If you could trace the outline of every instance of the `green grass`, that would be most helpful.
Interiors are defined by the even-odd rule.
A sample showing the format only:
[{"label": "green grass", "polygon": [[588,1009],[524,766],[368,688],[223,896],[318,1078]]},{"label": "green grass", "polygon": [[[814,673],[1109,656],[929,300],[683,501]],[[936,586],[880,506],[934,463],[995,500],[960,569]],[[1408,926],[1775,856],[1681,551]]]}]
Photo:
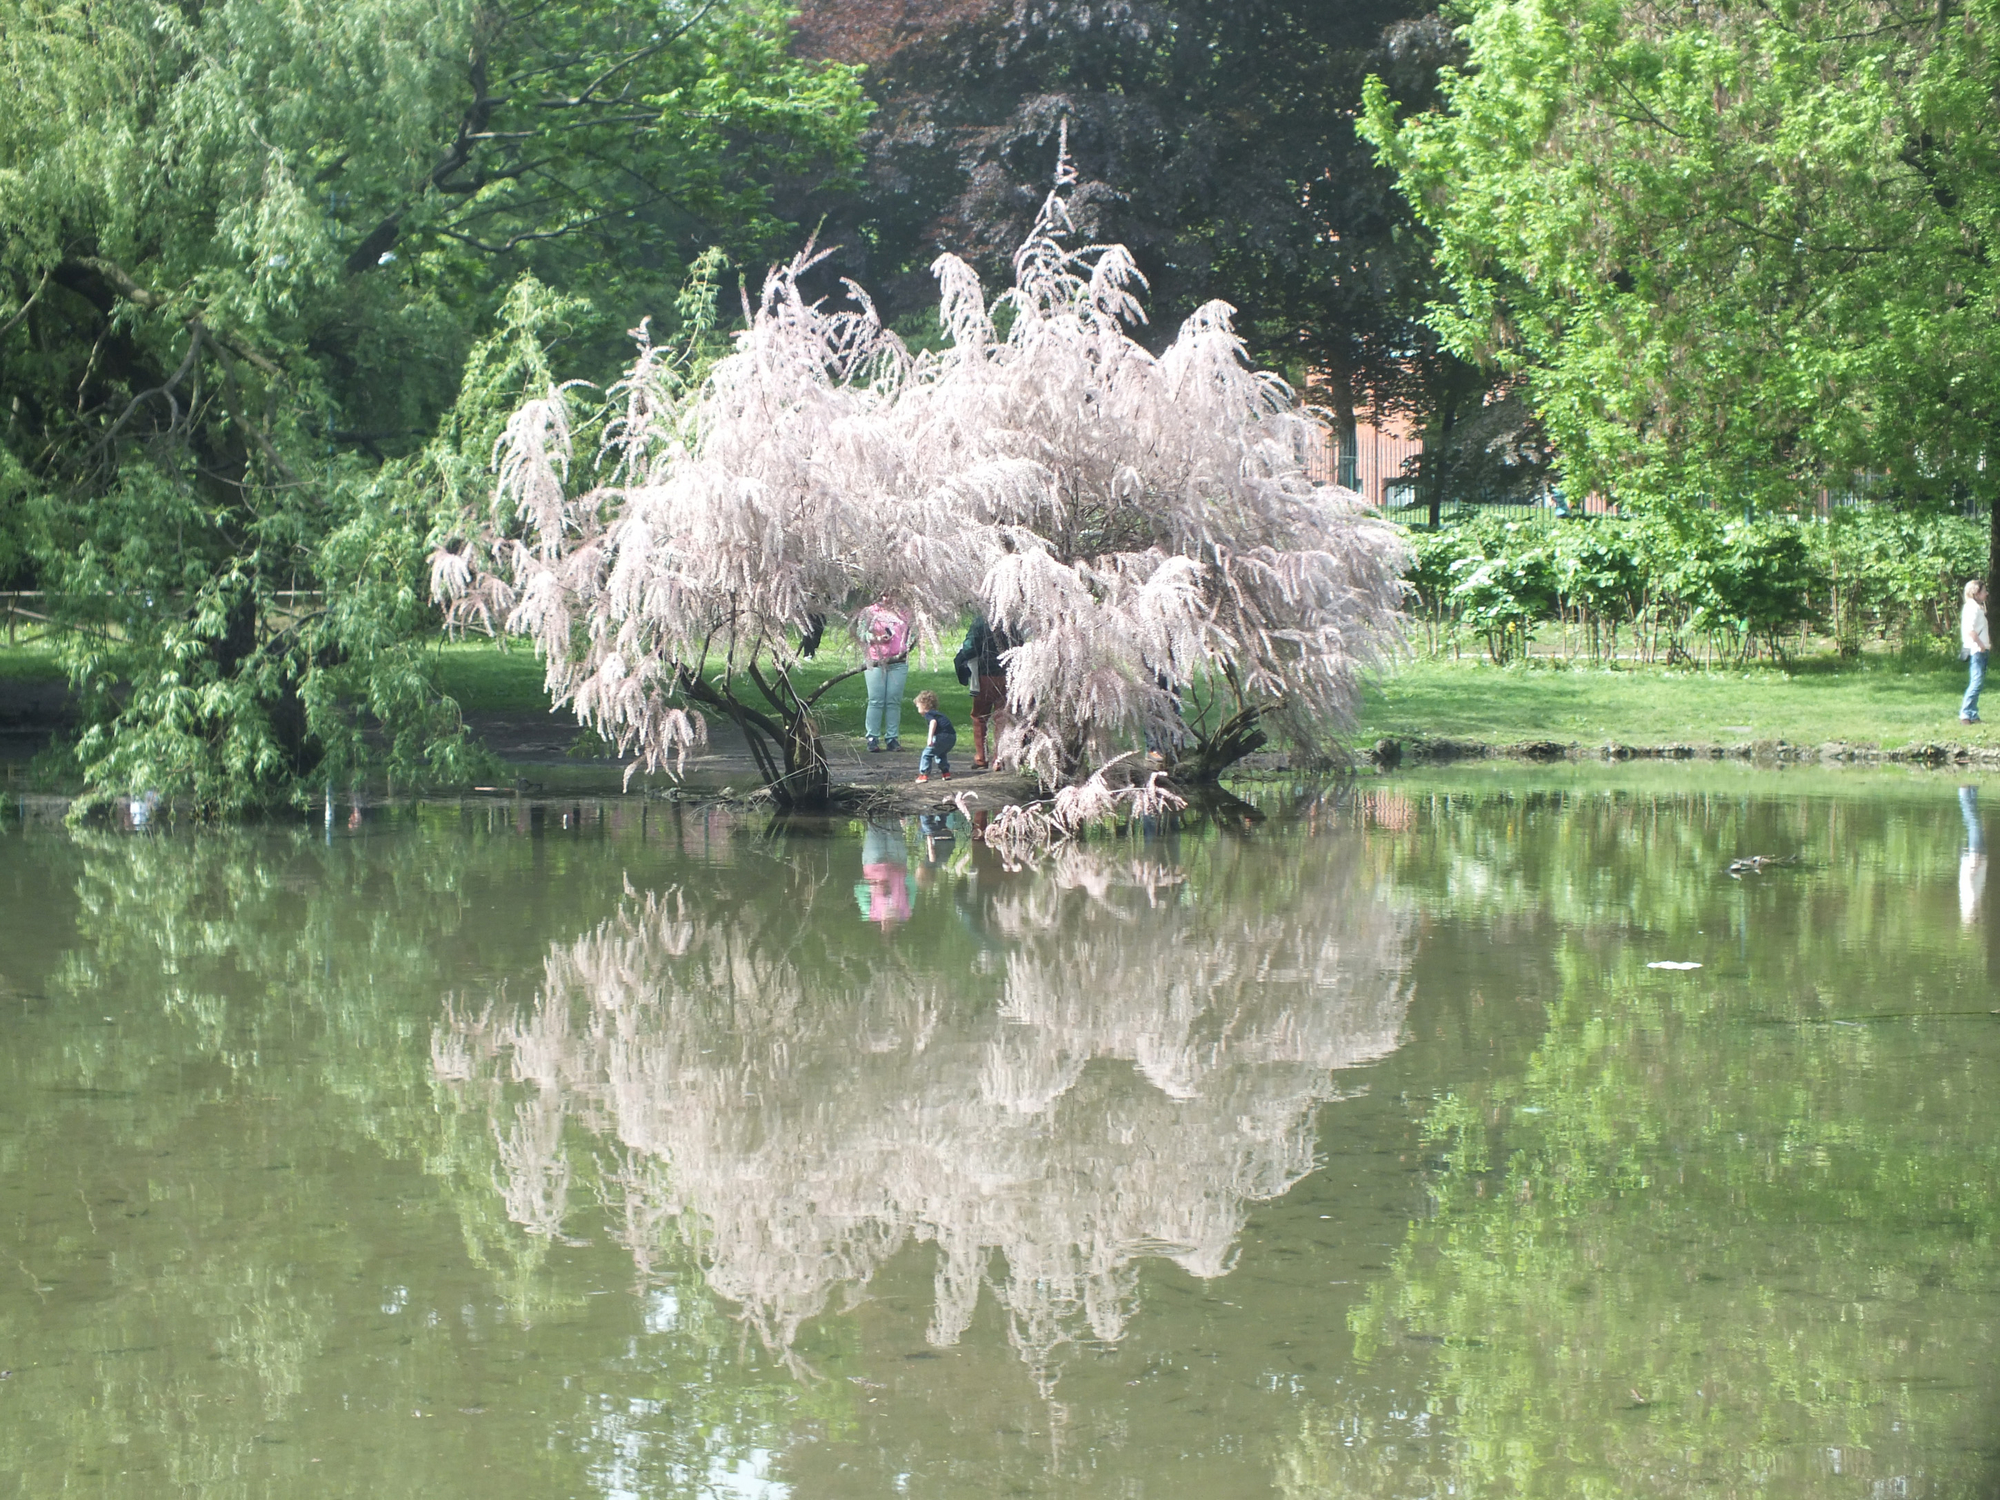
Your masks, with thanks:
[{"label": "green grass", "polygon": [[61,682],[66,680],[66,675],[58,659],[52,643],[45,640],[8,645],[0,638],[0,681],[31,683]]},{"label": "green grass", "polygon": [[[1468,739],[1503,745],[1532,740],[1646,746],[1679,743],[1730,745],[1762,740],[1811,745],[1836,740],[1891,749],[1931,740],[2000,745],[2000,735],[1986,725],[1961,727],[1956,718],[1965,668],[1950,659],[1873,656],[1856,663],[1821,658],[1784,667],[1684,670],[1622,664],[1615,668],[1529,664],[1496,668],[1477,658],[1416,660],[1389,675],[1366,693],[1354,740],[1367,744],[1380,737]],[[539,711],[547,708],[540,663],[525,645],[503,651],[488,641],[468,641],[440,648],[444,687],[469,711]],[[910,702],[923,687],[936,691],[946,712],[964,728],[969,698],[941,654],[930,662],[915,658],[903,699],[905,726],[915,714]],[[858,675],[832,688],[820,704],[828,733],[861,735],[866,691]],[[818,658],[804,665],[794,679],[805,692],[854,663],[853,647],[830,640]],[[1994,709],[2000,716],[2000,676],[1995,679]]]},{"label": "green grass", "polygon": [[1366,692],[1354,740],[1366,743],[1382,737],[1457,738],[1504,745],[1531,740],[1644,746],[1682,743],[1730,745],[1762,740],[1807,745],[1836,741],[1894,748],[1930,741],[2000,745],[1991,725],[1959,725],[1957,715],[1966,669],[1951,659],[1880,656],[1853,663],[1829,659],[1743,669],[1674,670],[1621,663],[1616,669],[1538,663],[1496,668],[1481,659],[1426,659],[1408,663]]},{"label": "green grass", "polygon": [[[1818,658],[1782,668],[1675,670],[1622,664],[1614,669],[1534,663],[1495,668],[1479,658],[1415,660],[1388,675],[1365,695],[1355,741],[1420,737],[1465,739],[1505,745],[1533,739],[1599,745],[1728,744],[1780,739],[1804,746],[1837,740],[1892,749],[1929,740],[2000,746],[2000,731],[1956,723],[1965,668],[1952,659],[1883,656],[1852,663]],[[541,664],[531,649],[476,639],[438,647],[442,685],[467,711],[544,712]],[[905,729],[915,716],[911,701],[923,687],[936,691],[946,712],[965,729],[969,693],[956,682],[947,655],[915,659],[903,697]],[[48,644],[0,645],[0,681],[59,682],[64,676]],[[866,691],[858,675],[832,688],[821,702],[823,725],[830,734],[861,735]],[[856,662],[853,646],[830,639],[817,659],[805,664],[794,680],[807,691]],[[1993,707],[2000,720],[2000,677],[1996,677]]]},{"label": "green grass", "polygon": [[[440,679],[445,690],[468,712],[546,711],[542,664],[528,645],[515,642],[504,651],[494,642],[476,639],[442,645],[439,651]],[[907,732],[916,714],[912,702],[916,693],[927,688],[938,693],[943,710],[963,729],[969,709],[969,691],[958,684],[948,657],[940,653],[928,661],[914,655],[903,697],[903,731]],[[819,703],[822,726],[827,733],[862,735],[867,695],[862,678],[857,675],[829,689]],[[795,686],[808,694],[829,678],[859,663],[854,647],[829,638],[817,657],[793,675]],[[750,684],[745,700],[757,707],[766,706]]]},{"label": "green grass", "polygon": [[463,712],[547,711],[549,700],[543,685],[543,663],[526,643],[515,641],[503,648],[499,643],[478,636],[459,641],[441,642],[436,651],[441,689],[457,701]]},{"label": "green grass", "polygon": [[[518,641],[505,648],[483,637],[438,644],[436,655],[441,685],[468,712],[545,713],[550,702],[543,686],[543,666],[530,646]],[[941,654],[929,662],[914,658],[904,697],[905,725],[915,714],[910,701],[923,687],[937,691],[947,713],[963,726],[968,705],[968,691],[957,684],[948,657]],[[10,647],[0,638],[0,683],[62,683],[66,677],[49,642],[25,643]],[[862,734],[866,691],[859,675],[831,689],[821,702],[823,723],[830,733]],[[818,657],[795,675],[795,681],[805,692],[858,662],[855,649],[847,642],[829,640]]]}]

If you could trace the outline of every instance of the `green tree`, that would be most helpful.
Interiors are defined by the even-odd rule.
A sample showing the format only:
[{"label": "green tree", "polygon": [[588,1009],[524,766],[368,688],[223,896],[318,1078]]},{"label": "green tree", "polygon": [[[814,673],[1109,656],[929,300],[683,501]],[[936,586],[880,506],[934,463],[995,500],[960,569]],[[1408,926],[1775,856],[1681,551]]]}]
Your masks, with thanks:
[{"label": "green tree", "polygon": [[51,590],[88,722],[80,748],[89,783],[106,794],[148,786],[210,810],[284,796],[304,777],[350,776],[373,758],[378,724],[393,767],[450,774],[462,758],[454,705],[437,694],[421,655],[436,620],[424,601],[421,560],[438,500],[451,512],[490,451],[493,424],[545,373],[538,350],[560,340],[566,369],[588,374],[616,366],[626,329],[650,311],[665,314],[689,263],[710,243],[744,259],[788,232],[773,208],[772,184],[787,175],[841,171],[866,111],[849,68],[793,60],[787,12],[769,0],[628,7],[604,1],[461,0],[441,7],[387,0],[308,10],[257,0],[210,6],[0,1],[0,528],[0,567]]},{"label": "green tree", "polygon": [[[1423,832],[1390,851],[1392,880],[1426,912],[1509,931],[1518,968],[1484,992],[1540,997],[1547,1023],[1530,1057],[1452,1077],[1424,1118],[1429,1206],[1412,1217],[1386,1275],[1350,1313],[1361,1368],[1396,1368],[1414,1346],[1429,1351],[1423,1398],[1429,1448],[1378,1428],[1354,1440],[1355,1407],[1309,1428],[1286,1458],[1286,1495],[1398,1494],[1508,1496],[1983,1494],[1988,1487],[1989,1390],[1957,1374],[1979,1368],[1994,1326],[1979,1293],[1995,1268],[1994,1144],[1982,1124],[1994,1077],[1967,1028],[1988,1019],[1974,1003],[1990,984],[1994,916],[1953,899],[1950,858],[1963,833],[1949,787],[1848,799],[1791,787],[1772,797],[1721,795],[1701,780],[1684,792],[1596,784],[1471,798],[1446,786],[1422,801]],[[1806,852],[1800,869],[1731,881],[1720,867],[1731,852]],[[1653,954],[1706,961],[1696,974],[1648,969]],[[1427,1486],[1408,1472],[1427,1460],[1437,1467]],[[1456,953],[1458,929],[1444,928],[1438,946]]]},{"label": "green tree", "polygon": [[[868,158],[862,191],[825,201],[843,270],[874,288],[890,318],[922,313],[932,293],[926,268],[940,247],[967,258],[989,279],[1001,277],[1040,205],[1059,125],[1066,122],[1080,177],[1073,206],[1082,235],[1128,246],[1151,284],[1157,342],[1199,305],[1216,297],[1235,305],[1256,356],[1310,382],[1352,446],[1357,411],[1391,414],[1426,428],[1427,454],[1471,454],[1460,428],[1478,413],[1492,374],[1454,356],[1421,322],[1422,307],[1435,295],[1428,237],[1354,128],[1363,80],[1372,72],[1392,77],[1400,98],[1427,99],[1456,42],[1425,0],[1157,0],[1131,5],[1032,7],[966,0],[914,8],[888,0],[808,0],[802,7],[801,50],[864,63],[878,111],[863,139]],[[1424,476],[1442,481],[1459,464],[1449,457]]]},{"label": "green tree", "polygon": [[1999,282],[1990,252],[2000,204],[2000,122],[1991,104],[2000,75],[1994,4],[1920,6],[1852,0],[1721,7],[1600,0],[1471,0],[1464,10],[1465,65],[1443,76],[1443,109],[1404,115],[1385,81],[1370,82],[1364,128],[1439,241],[1439,266],[1452,294],[1431,316],[1451,347],[1524,372],[1574,487],[1612,490],[1622,498],[1790,504],[1866,469],[1891,475],[1909,496],[1993,498],[1990,432],[2000,408]]}]

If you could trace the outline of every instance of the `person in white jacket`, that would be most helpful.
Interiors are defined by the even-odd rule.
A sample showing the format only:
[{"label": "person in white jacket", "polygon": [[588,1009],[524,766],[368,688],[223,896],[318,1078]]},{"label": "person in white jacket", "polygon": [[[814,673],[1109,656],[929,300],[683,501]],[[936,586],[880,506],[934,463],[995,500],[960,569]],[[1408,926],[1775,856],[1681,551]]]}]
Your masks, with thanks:
[{"label": "person in white jacket", "polygon": [[1969,661],[1969,683],[1961,704],[1960,723],[1980,723],[1978,704],[1984,681],[1991,644],[1986,605],[1986,590],[1978,579],[1965,583],[1961,620],[1961,651]]}]

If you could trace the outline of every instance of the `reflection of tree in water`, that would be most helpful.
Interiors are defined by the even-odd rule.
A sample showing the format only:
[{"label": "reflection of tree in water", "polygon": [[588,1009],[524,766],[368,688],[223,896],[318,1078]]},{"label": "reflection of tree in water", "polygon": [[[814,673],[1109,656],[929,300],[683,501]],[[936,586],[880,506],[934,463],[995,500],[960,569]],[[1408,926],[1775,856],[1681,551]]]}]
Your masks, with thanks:
[{"label": "reflection of tree in water", "polygon": [[[1406,890],[1446,892],[1455,917],[1545,924],[1547,1030],[1522,1068],[1461,1081],[1428,1112],[1434,1210],[1411,1224],[1389,1272],[1353,1315],[1359,1370],[1425,1350],[1427,1400],[1387,1415],[1355,1405],[1306,1424],[1280,1460],[1285,1494],[1969,1496],[1995,1493],[1991,1419],[1999,1150],[1991,1126],[1996,1077],[1983,952],[1957,933],[1949,860],[1974,834],[1943,787],[1925,803],[1647,796],[1432,800],[1423,815],[1450,836],[1402,846]],[[1802,865],[1761,881],[1729,879],[1730,856],[1801,850]],[[1662,952],[1708,960],[1700,975],[1652,973],[1645,962]]]},{"label": "reflection of tree in water", "polygon": [[[792,864],[754,892],[698,895],[682,887],[636,897],[586,936],[551,949],[541,990],[529,1007],[451,1005],[433,1040],[436,1071],[492,1117],[508,1214],[543,1236],[567,1232],[573,1181],[590,1176],[643,1271],[675,1235],[695,1241],[709,1280],[774,1348],[786,1349],[837,1288],[858,1291],[888,1256],[913,1239],[938,1247],[932,1342],[950,1345],[966,1330],[983,1285],[995,1289],[1016,1346],[1039,1371],[1068,1338],[1118,1339],[1132,1311],[1138,1259],[1163,1255],[1198,1277],[1223,1274],[1250,1203],[1280,1195],[1311,1168],[1315,1107],[1340,1095],[1333,1074],[1391,1051],[1404,1016],[1405,916],[1377,901],[1355,840],[1304,840],[1280,849],[1223,840],[1204,846],[1184,874],[1115,854],[1073,849],[1039,872],[1011,875],[975,857],[959,866],[962,912],[994,946],[968,973],[925,967],[878,941],[848,952],[847,928],[800,921],[812,878]],[[601,1143],[592,1171],[571,1165],[572,1118]]]},{"label": "reflection of tree in water", "polygon": [[[532,972],[553,933],[580,931],[619,899],[621,864],[732,858],[742,846],[727,815],[711,810],[649,809],[431,806],[370,818],[370,839],[264,828],[138,838],[86,832],[0,850],[20,941],[0,945],[0,994],[37,1020],[14,1028],[0,1067],[0,1181],[22,1271],[0,1303],[0,1344],[16,1374],[3,1388],[18,1419],[0,1426],[0,1493],[53,1494],[87,1481],[104,1494],[447,1494],[468,1483],[460,1448],[425,1436],[430,1408],[494,1403],[483,1447],[496,1472],[538,1475],[538,1493],[593,1493],[592,1476],[644,1458],[648,1493],[715,1494],[710,1476],[750,1465],[808,1412],[838,1419],[838,1387],[802,1393],[773,1361],[740,1358],[740,1329],[705,1297],[689,1297],[644,1345],[589,1370],[494,1386],[473,1347],[540,1358],[534,1341],[591,1306],[579,1257],[511,1223],[493,1192],[495,1139],[483,1120],[439,1108],[427,1042],[439,975],[477,963],[497,972]],[[22,908],[27,882],[65,895]],[[665,1287],[648,1303],[647,1327],[673,1294]]]}]

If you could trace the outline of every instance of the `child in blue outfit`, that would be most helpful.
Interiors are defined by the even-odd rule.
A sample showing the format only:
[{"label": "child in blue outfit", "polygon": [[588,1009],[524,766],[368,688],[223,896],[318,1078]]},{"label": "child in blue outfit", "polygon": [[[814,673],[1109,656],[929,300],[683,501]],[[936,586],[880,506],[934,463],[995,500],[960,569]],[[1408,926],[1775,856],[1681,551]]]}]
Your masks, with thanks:
[{"label": "child in blue outfit", "polygon": [[939,779],[950,779],[949,752],[955,743],[956,733],[952,721],[939,710],[937,695],[928,689],[916,695],[915,705],[927,726],[927,735],[919,765],[918,784],[930,781],[934,772]]}]

